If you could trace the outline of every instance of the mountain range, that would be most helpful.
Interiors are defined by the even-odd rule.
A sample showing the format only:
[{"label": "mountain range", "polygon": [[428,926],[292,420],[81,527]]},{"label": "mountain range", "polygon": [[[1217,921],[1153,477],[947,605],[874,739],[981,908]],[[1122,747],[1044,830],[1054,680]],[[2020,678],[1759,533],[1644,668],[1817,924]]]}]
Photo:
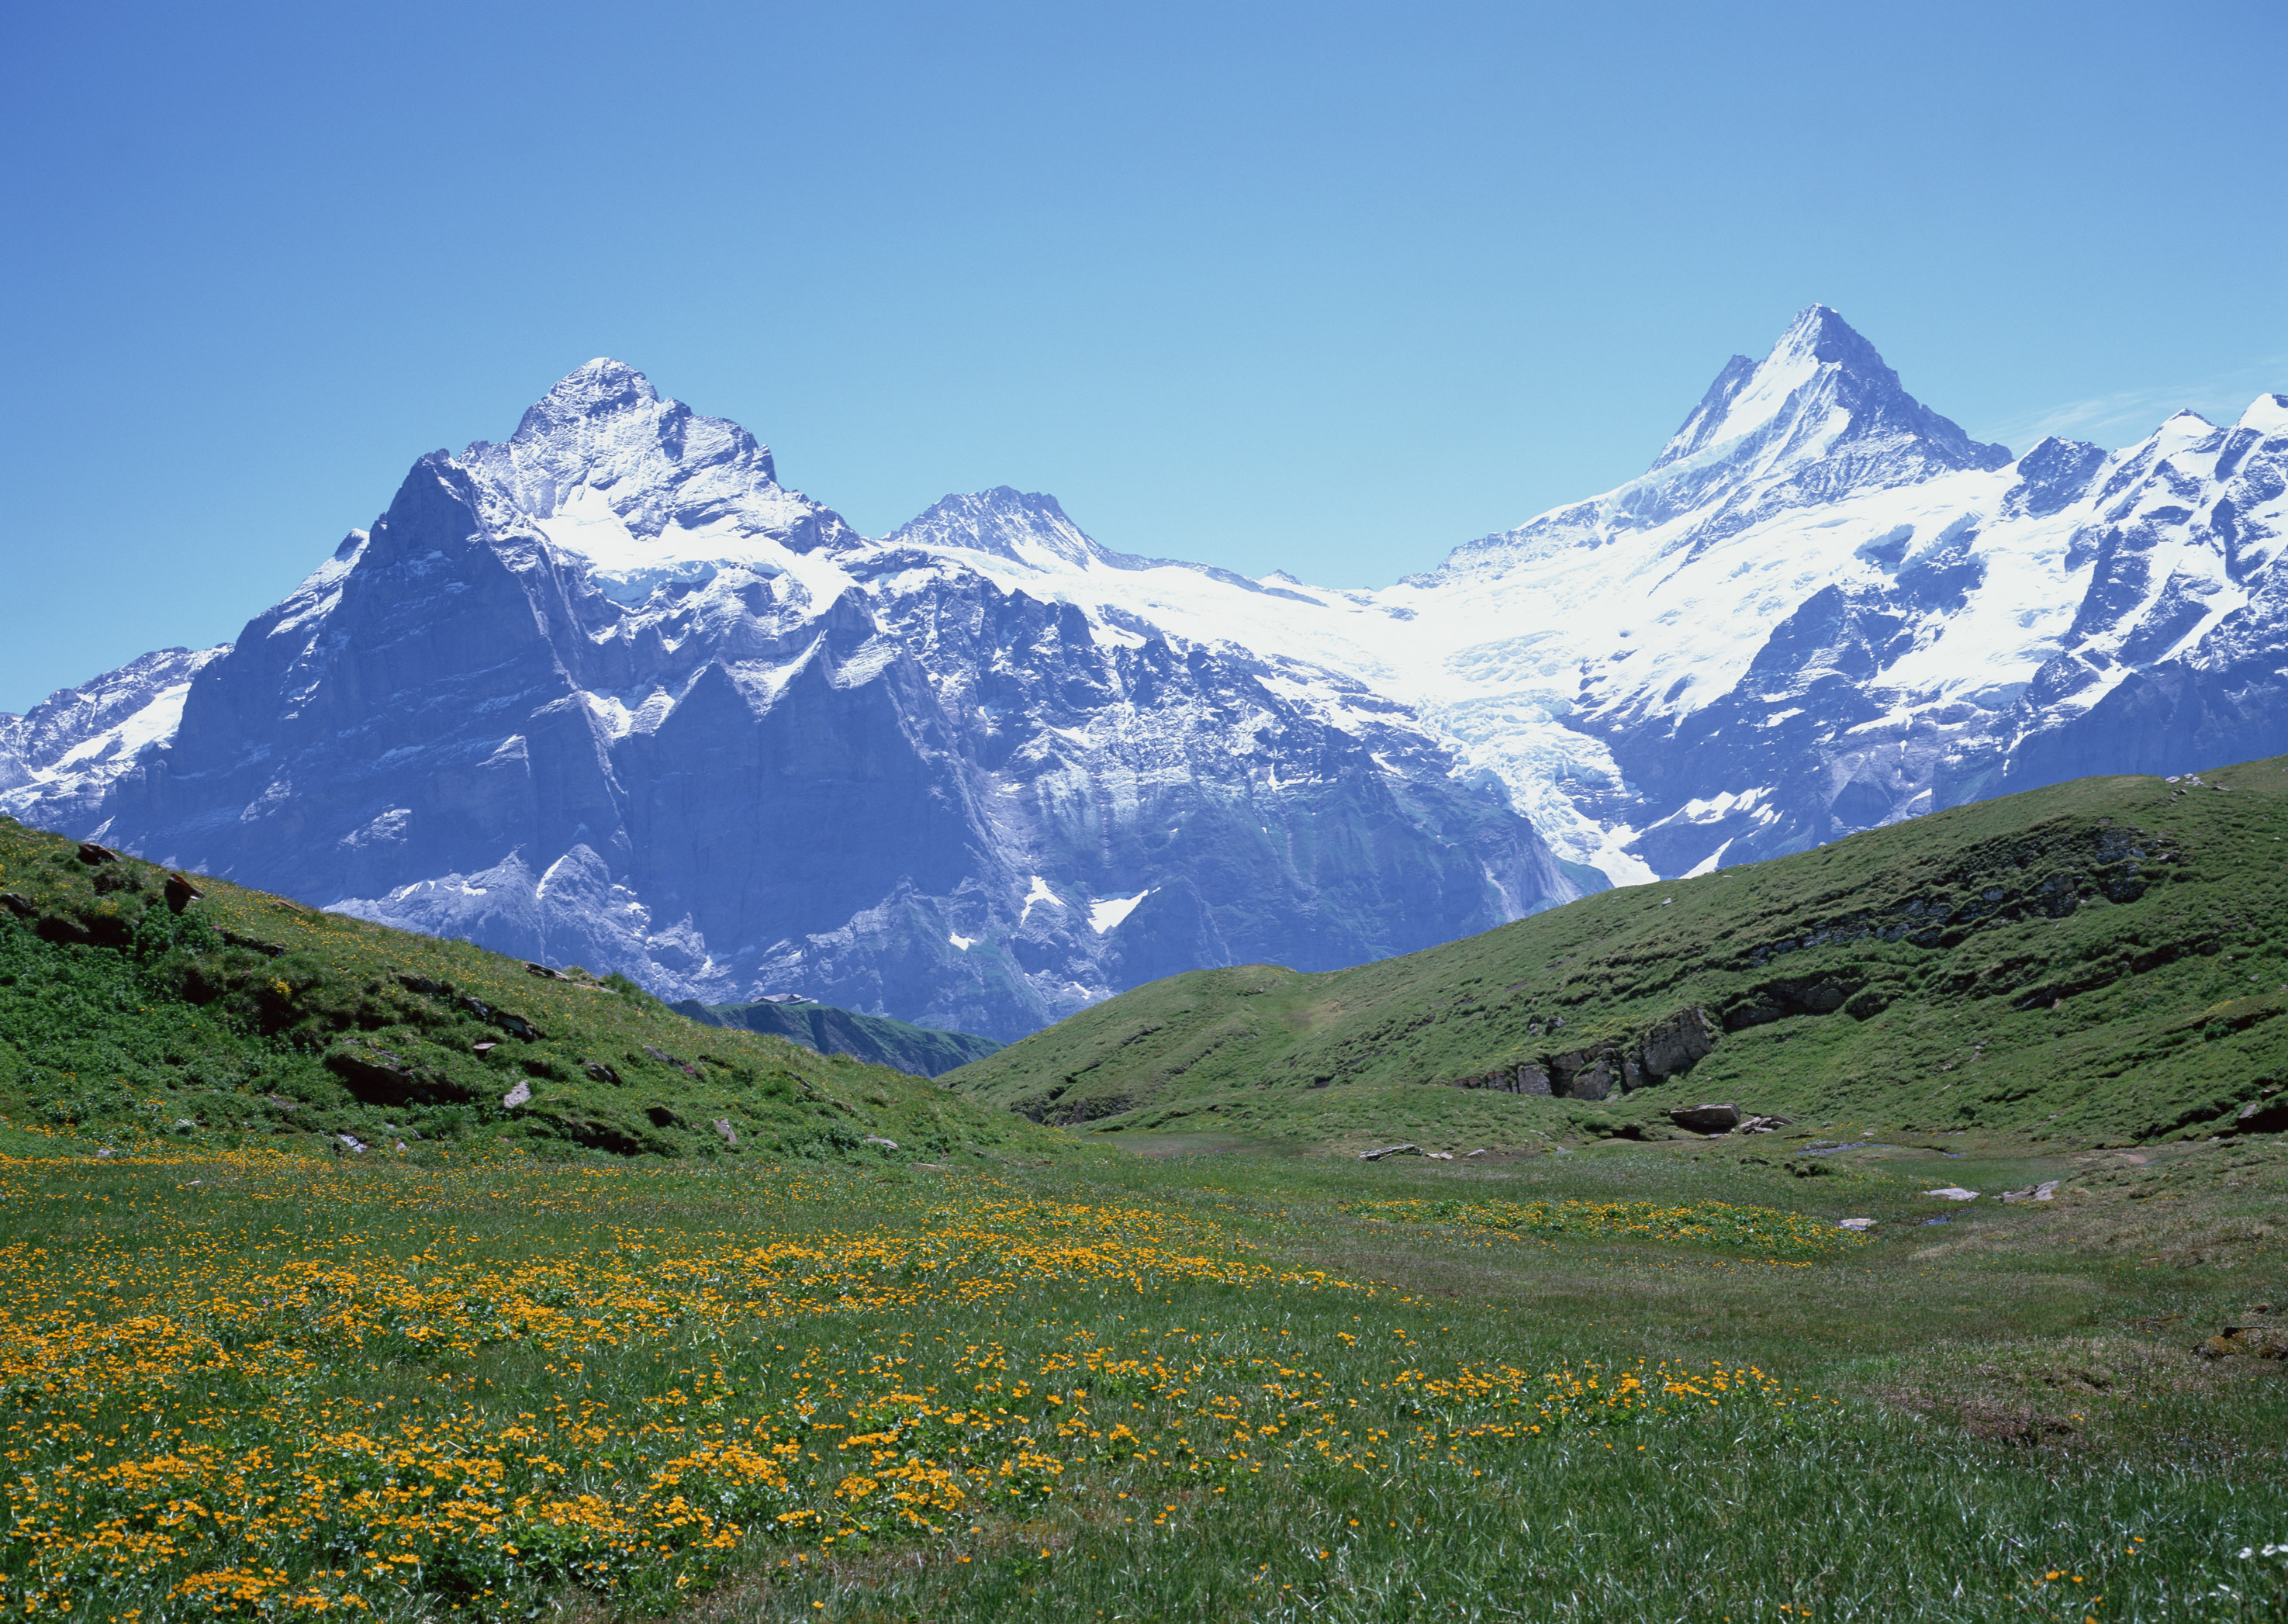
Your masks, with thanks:
[{"label": "mountain range", "polygon": [[1005,488],[951,496],[879,539],[780,482],[770,452],[737,424],[697,415],[616,360],[592,360],[552,388],[507,440],[420,458],[385,512],[225,648],[156,652],[0,723],[0,812],[352,915],[634,978],[664,997],[724,1004],[793,990],[850,1009],[1011,1040],[1121,990],[1187,969],[1265,962],[1320,970],[1431,947],[1603,889],[1768,858],[1963,802],[2098,772],[2171,772],[2286,750],[2288,397],[2264,395],[2230,428],[2182,412],[2125,450],[2047,439],[2019,457],[1922,407],[1841,316],[1815,305],[1759,360],[1735,356],[1641,479],[1456,549],[1438,569],[1377,591],[1339,590],[1104,548],[1045,495]]}]

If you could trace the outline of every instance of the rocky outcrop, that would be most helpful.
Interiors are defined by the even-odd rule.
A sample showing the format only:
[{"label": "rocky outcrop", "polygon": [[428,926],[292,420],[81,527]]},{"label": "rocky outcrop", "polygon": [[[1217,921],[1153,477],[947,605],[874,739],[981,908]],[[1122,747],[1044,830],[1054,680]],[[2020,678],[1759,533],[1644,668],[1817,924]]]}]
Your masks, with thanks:
[{"label": "rocky outcrop", "polygon": [[338,1049],[326,1054],[324,1064],[363,1104],[385,1105],[465,1102],[474,1097],[474,1090],[433,1069],[409,1060],[394,1053],[368,1045]]},{"label": "rocky outcrop", "polygon": [[1719,1135],[1728,1133],[1741,1126],[1744,1115],[1736,1104],[1708,1104],[1672,1109],[1668,1113],[1674,1125],[1688,1131],[1706,1135]]},{"label": "rocky outcrop", "polygon": [[1723,1010],[1722,1026],[1726,1031],[1738,1031],[1803,1014],[1824,1015],[1844,1008],[1858,986],[1858,978],[1847,973],[1770,981],[1731,1001]]},{"label": "rocky outcrop", "polygon": [[[1451,1080],[1450,1087],[1595,1101],[1649,1086],[1687,1073],[1714,1049],[1725,1027],[1705,1008],[1692,1006],[1679,1010],[1633,1037],[1601,1041],[1525,1060],[1495,1071]],[[1529,1022],[1528,1032],[1538,1035],[1545,1023]],[[1553,1034],[1564,1024],[1561,1018],[1545,1024]]]},{"label": "rocky outcrop", "polygon": [[1720,1026],[1705,1009],[1696,1006],[1680,1010],[1648,1029],[1638,1043],[1637,1060],[1641,1072],[1656,1081],[1683,1073],[1712,1051],[1722,1034]]},{"label": "rocky outcrop", "polygon": [[2288,1360],[2288,1328],[2275,1327],[2228,1327],[2194,1349],[2195,1353],[2212,1360],[2237,1357],[2272,1360]]},{"label": "rocky outcrop", "polygon": [[1609,1097],[1617,1085],[1625,1089],[1631,1086],[1633,1065],[1617,1047],[1606,1047],[1571,1050],[1551,1057],[1552,1092],[1561,1097],[1587,1100],[1601,1100]]},{"label": "rocky outcrop", "polygon": [[2241,1134],[2267,1134],[2288,1131],[2288,1097],[2266,1102],[2252,1102],[2244,1105],[2236,1114],[2233,1125],[2233,1131]]},{"label": "rocky outcrop", "polygon": [[1481,1089],[1543,1097],[1552,1096],[1555,1091],[1549,1070],[1545,1064],[1529,1062],[1523,1065],[1453,1080],[1450,1085],[1467,1089]]}]

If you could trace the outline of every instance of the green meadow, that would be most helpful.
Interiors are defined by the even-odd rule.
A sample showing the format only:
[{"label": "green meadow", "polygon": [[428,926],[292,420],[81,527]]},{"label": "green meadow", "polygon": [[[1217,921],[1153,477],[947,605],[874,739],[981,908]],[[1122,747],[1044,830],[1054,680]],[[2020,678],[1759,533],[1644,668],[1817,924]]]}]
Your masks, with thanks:
[{"label": "green meadow", "polygon": [[[1945,815],[1756,869],[1601,898],[1411,960],[1308,978],[1258,966],[1138,990],[933,1083],[750,1031],[695,1025],[629,984],[394,932],[192,875],[190,900],[151,867],[0,825],[0,1608],[22,1618],[512,1620],[2247,1620],[2288,1618],[2288,1281],[2281,1230],[2288,1148],[2275,1127],[2280,773],[2261,763],[2207,792],[2105,780]],[[1595,1049],[1618,1056],[1681,1007],[1722,1030],[1693,1067],[1593,1100],[1459,1085]],[[1709,1098],[1791,1118],[1770,1132],[1701,1137],[1666,1113]]]},{"label": "green meadow", "polygon": [[[724,1161],[597,1166],[298,1158],[262,1149],[111,1156],[53,1141],[0,1168],[6,1250],[4,1596],[12,1615],[147,1620],[296,1616],[770,1619],[2265,1619],[2288,1607],[2288,1419],[2276,1347],[2287,1156],[2268,1139],[2067,1155],[1992,1144],[1944,1153],[1869,1145],[1816,1181],[1779,1174],[1743,1145],[1605,1142],[1491,1165],[1365,1164],[1170,1146],[1115,1163],[954,1169]],[[1946,1203],[1920,1192],[1942,1182],[1984,1189],[2059,1178],[2052,1201]],[[2242,1327],[2245,1352],[2195,1350]]]}]

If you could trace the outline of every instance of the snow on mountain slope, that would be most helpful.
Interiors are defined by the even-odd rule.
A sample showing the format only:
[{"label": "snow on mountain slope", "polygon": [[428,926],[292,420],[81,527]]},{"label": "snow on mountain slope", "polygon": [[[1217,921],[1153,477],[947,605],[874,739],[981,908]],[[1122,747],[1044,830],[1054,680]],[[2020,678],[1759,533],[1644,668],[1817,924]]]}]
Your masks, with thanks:
[{"label": "snow on mountain slope", "polygon": [[[2184,413],[2122,453],[2050,440],[2015,462],[1919,406],[1835,313],[1815,306],[1756,368],[1736,357],[1643,479],[1458,550],[1441,569],[1378,595],[1379,604],[1414,610],[1390,690],[1409,699],[1476,760],[1515,780],[1553,772],[1575,810],[1652,874],[1672,875],[1799,849],[1855,828],[2077,772],[2190,766],[2269,751],[2274,735],[2245,700],[2205,699],[2208,732],[2139,754],[2087,715],[2140,672],[2205,669],[2238,634],[2276,652],[2288,627],[2250,618],[2283,531],[2280,488],[2288,448],[2268,396],[2229,434]],[[1518,796],[1563,852],[1581,839],[1521,786]]]},{"label": "snow on mountain slope", "polygon": [[703,580],[721,564],[740,564],[767,576],[787,573],[830,598],[839,577],[803,566],[820,550],[850,546],[860,540],[837,513],[778,485],[771,453],[735,423],[695,415],[680,402],[662,400],[647,379],[625,364],[600,357],[562,379],[526,414],[515,435],[504,444],[476,443],[461,456],[484,500],[486,519],[500,527],[534,526],[555,545],[589,563],[595,586],[623,605],[641,606],[660,584]]},{"label": "snow on mountain slope", "polygon": [[1115,625],[1149,622],[1204,645],[1240,646],[1348,677],[1412,709],[1474,766],[1498,777],[1560,855],[1627,883],[1799,849],[1850,830],[2077,772],[2194,766],[2273,750],[2268,659],[2288,644],[2277,559],[2288,440],[2279,397],[2263,397],[2229,432],[2184,413],[2123,452],[2048,440],[2016,462],[1912,400],[1870,345],[1833,312],[1816,305],[1799,317],[1761,363],[1736,356],[1643,478],[1457,550],[1441,568],[1378,592],[1334,592],[1282,580],[1275,602],[1198,569],[1127,567],[998,546],[979,567],[1007,589],[1068,601]]},{"label": "snow on mountain slope", "polygon": [[1012,1038],[1122,987],[1199,965],[1267,960],[1325,968],[1425,947],[1571,898],[1595,877],[1569,875],[1491,779],[1469,776],[1404,706],[1339,672],[1185,638],[1112,606],[1087,614],[1021,588],[1048,568],[1192,582],[1268,601],[1267,590],[1223,572],[1122,558],[1090,543],[1049,500],[1002,491],[942,504],[898,539],[868,543],[831,511],[778,485],[768,452],[736,425],[695,416],[620,363],[597,360],[560,382],[507,442],[422,458],[385,515],[180,685],[179,722],[107,776],[18,778],[24,815],[343,910],[553,961],[626,971],[666,995],[727,1002],[797,988],[842,1005]]},{"label": "snow on mountain slope", "polygon": [[147,746],[165,741],[176,731],[193,677],[226,651],[172,648],[152,653],[75,688],[61,690],[21,717],[0,715],[0,812],[14,815],[36,806],[64,821],[86,816],[115,778],[131,764]]},{"label": "snow on mountain slope", "polygon": [[1939,806],[2087,772],[2177,770],[2288,749],[2288,397],[2264,396],[2229,430],[2183,413],[2123,451],[2048,440],[2015,461],[1922,406],[1839,314],[1815,305],[1759,361],[1735,356],[1641,479],[1457,549],[1441,567],[1378,591],[1337,590],[1104,548],[1046,495],[1004,488],[950,496],[878,541],[778,481],[769,452],[737,425],[696,416],[618,361],[594,360],[556,384],[505,442],[423,459],[387,513],[226,650],[156,654],[0,725],[0,808],[372,916],[637,977],[668,994],[722,1002],[798,987],[845,1005],[1011,1037],[1118,988],[1193,965],[1272,959],[1315,969],[1428,945],[1578,893],[1786,852]]}]

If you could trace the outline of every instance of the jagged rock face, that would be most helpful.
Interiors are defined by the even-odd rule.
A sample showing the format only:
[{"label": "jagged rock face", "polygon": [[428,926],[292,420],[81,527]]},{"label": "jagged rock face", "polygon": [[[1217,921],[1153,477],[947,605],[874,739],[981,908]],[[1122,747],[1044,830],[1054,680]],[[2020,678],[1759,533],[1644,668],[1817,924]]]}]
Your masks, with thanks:
[{"label": "jagged rock face", "polygon": [[2288,521],[2288,399],[2266,395],[2229,431],[2183,413],[2125,452],[2047,440],[2016,462],[1920,406],[1835,313],[1814,307],[1760,364],[1736,357],[1646,477],[1458,551],[1441,569],[1377,597],[1417,616],[1405,634],[1445,650],[1398,661],[1385,690],[1412,700],[1474,762],[1498,772],[1561,853],[1636,880],[1768,857],[1949,804],[2092,772],[2182,770],[2288,749],[2277,671],[2288,638],[2278,559]]},{"label": "jagged rock face", "polygon": [[144,746],[168,739],[178,725],[192,678],[201,668],[226,651],[172,648],[146,654],[77,688],[61,690],[21,717],[0,716],[0,796],[47,808],[60,826],[89,822],[111,781],[133,764]]},{"label": "jagged rock face", "polygon": [[506,442],[423,460],[386,515],[225,651],[158,654],[0,725],[0,811],[377,917],[637,977],[670,995],[727,1002],[797,988],[849,1008],[1010,1037],[1116,989],[1189,967],[1267,959],[1316,969],[1430,945],[1593,888],[1773,856],[1955,803],[2089,772],[2179,771],[2288,750],[2288,397],[2263,396],[2228,430],[2182,413],[2125,451],[2047,440],[2015,461],[1922,406],[1839,315],[1815,305],[1760,362],[1736,356],[1642,479],[1458,549],[1440,569],[1370,593],[1110,551],[1047,497],[1003,487],[946,499],[880,542],[778,480],[769,452],[737,425],[695,415],[619,362],[594,361],[559,383]]},{"label": "jagged rock face", "polygon": [[2264,396],[2228,431],[2183,413],[2112,469],[2093,468],[2083,478],[2095,487],[2085,502],[2096,522],[2076,535],[2074,547],[2089,558],[2090,582],[2062,648],[2041,666],[2019,709],[2017,749],[2003,768],[2006,788],[2027,787],[2101,772],[2177,772],[2288,749],[2288,680],[2280,669],[2288,640],[2288,571],[2281,568],[2284,535],[2288,535],[2288,396]]},{"label": "jagged rock face", "polygon": [[[1577,893],[1495,781],[1469,781],[1404,707],[1332,672],[1172,638],[1153,624],[1009,589],[963,561],[981,557],[1145,572],[1161,566],[1097,551],[1048,499],[1005,491],[945,503],[885,544],[867,543],[830,511],[777,486],[769,454],[743,431],[660,400],[639,374],[600,361],[560,384],[507,444],[423,458],[383,517],[224,652],[150,657],[147,670],[50,702],[99,720],[164,683],[179,691],[180,725],[129,768],[80,790],[72,820],[134,850],[396,924],[467,937],[530,959],[625,971],[666,995],[727,1002],[795,987],[841,1005],[1012,1038],[1109,993],[1185,969],[1264,959],[1323,969],[1434,944]],[[59,729],[37,715],[8,724],[16,759],[54,757]]]},{"label": "jagged rock face", "polygon": [[1637,1059],[1642,1073],[1656,1080],[1686,1072],[1713,1050],[1722,1029],[1704,1008],[1693,1007],[1682,1010],[1656,1024],[1641,1036]]}]

